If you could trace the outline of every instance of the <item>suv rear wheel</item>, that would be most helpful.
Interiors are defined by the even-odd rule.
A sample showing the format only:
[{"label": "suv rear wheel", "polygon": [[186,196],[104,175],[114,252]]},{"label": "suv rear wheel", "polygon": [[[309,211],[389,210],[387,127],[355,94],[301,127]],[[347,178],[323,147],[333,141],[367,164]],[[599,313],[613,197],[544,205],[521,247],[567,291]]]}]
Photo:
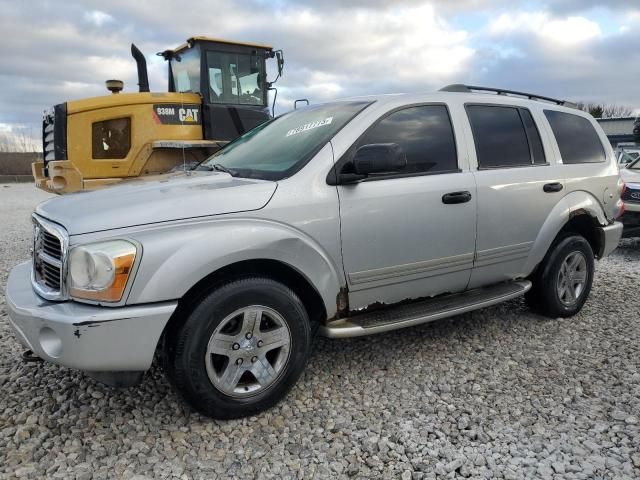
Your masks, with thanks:
[{"label": "suv rear wheel", "polygon": [[271,407],[286,395],[303,371],[311,346],[311,329],[306,309],[295,293],[285,286],[270,279],[257,277],[237,280],[213,291],[196,306],[183,324],[169,334],[165,344],[165,369],[170,380],[181,394],[195,409],[208,416],[219,419],[228,419],[248,416]]},{"label": "suv rear wheel", "polygon": [[594,271],[594,255],[590,245],[584,237],[574,234],[568,234],[559,238],[550,249],[535,275],[531,279],[533,284],[532,288],[525,296],[528,304],[533,310],[550,317],[569,317],[578,313],[583,306],[590,292],[592,284]]}]

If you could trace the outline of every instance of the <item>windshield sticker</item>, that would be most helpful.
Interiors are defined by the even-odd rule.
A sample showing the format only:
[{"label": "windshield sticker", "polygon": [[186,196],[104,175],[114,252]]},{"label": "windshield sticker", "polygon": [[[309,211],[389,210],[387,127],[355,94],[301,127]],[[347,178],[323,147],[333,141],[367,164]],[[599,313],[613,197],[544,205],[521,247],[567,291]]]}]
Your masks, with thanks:
[{"label": "windshield sticker", "polygon": [[325,119],[312,122],[308,123],[296,128],[292,129],[287,132],[286,137],[287,137],[306,131],[317,128],[323,126],[330,125],[334,117],[328,117]]}]

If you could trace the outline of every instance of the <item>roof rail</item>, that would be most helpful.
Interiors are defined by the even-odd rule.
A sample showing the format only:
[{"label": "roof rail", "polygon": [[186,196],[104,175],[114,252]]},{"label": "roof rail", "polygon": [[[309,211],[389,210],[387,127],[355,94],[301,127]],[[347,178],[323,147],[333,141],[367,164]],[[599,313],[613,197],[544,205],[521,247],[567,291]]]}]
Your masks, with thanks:
[{"label": "roof rail", "polygon": [[567,107],[577,108],[576,104],[565,100],[561,100],[539,95],[529,93],[503,89],[487,87],[466,85],[462,84],[451,84],[440,89],[440,91],[447,92],[454,92],[473,93],[474,91],[478,92],[492,92],[498,95],[506,95],[524,97],[533,100],[539,100],[548,102]]}]

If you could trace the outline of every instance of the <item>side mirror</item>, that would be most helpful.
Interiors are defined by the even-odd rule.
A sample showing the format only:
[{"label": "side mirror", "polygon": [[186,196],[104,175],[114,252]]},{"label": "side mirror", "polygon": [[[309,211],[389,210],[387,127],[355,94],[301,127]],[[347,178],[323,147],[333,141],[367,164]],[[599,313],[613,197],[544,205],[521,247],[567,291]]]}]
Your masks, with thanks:
[{"label": "side mirror", "polygon": [[282,50],[277,50],[276,53],[277,64],[278,72],[278,76],[281,76],[283,72],[284,62],[284,58]]},{"label": "side mirror", "polygon": [[355,174],[365,176],[372,174],[395,173],[406,167],[407,162],[405,153],[400,145],[393,143],[386,143],[384,144],[370,144],[359,147],[354,156],[353,161],[353,169]]}]

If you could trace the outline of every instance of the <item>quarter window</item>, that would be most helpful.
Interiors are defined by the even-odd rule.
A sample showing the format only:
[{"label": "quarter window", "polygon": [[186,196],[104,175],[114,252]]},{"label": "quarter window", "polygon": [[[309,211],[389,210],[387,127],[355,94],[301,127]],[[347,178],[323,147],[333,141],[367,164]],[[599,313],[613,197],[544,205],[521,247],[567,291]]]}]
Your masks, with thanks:
[{"label": "quarter window", "polygon": [[493,168],[542,164],[546,162],[543,148],[539,133],[530,112],[526,109],[506,106],[480,105],[468,105],[466,109],[472,128],[479,168]]},{"label": "quarter window", "polygon": [[444,172],[456,171],[458,167],[454,133],[447,108],[443,105],[426,105],[406,108],[392,113],[378,121],[357,143],[356,149],[362,145],[384,143],[395,143],[401,146],[406,154],[407,165],[401,174]]},{"label": "quarter window", "polygon": [[591,163],[604,162],[606,159],[605,152],[597,133],[589,120],[580,116],[553,110],[545,110],[544,112],[555,136],[560,152],[563,164]]}]

